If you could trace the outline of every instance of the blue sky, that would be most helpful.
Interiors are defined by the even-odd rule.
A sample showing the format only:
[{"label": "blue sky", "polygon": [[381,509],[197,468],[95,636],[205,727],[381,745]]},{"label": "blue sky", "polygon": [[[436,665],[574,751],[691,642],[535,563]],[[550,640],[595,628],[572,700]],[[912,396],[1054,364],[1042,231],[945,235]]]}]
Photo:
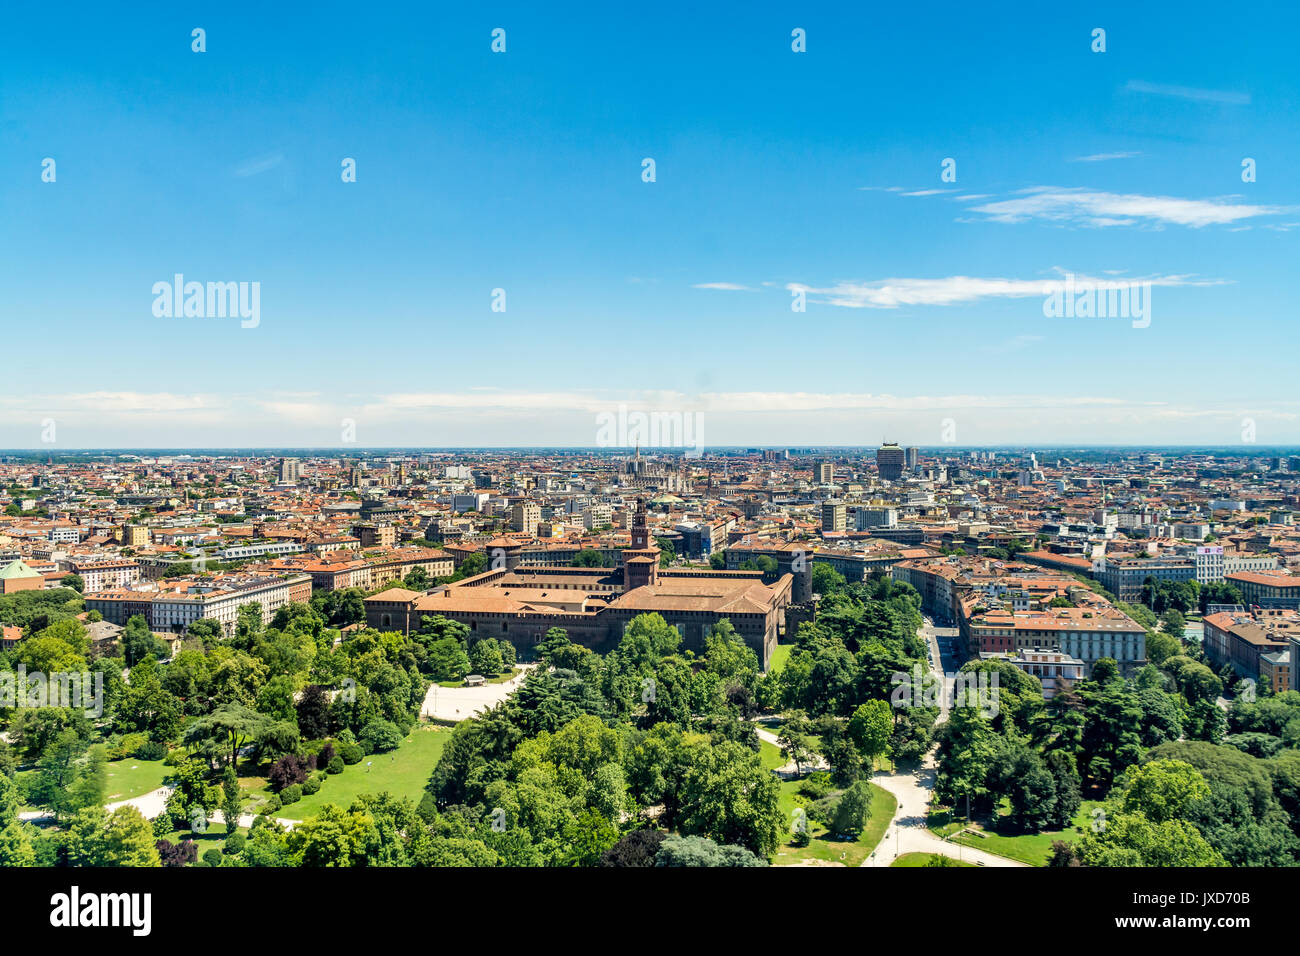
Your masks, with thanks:
[{"label": "blue sky", "polygon": [[[1028,15],[965,4],[931,9],[754,4],[739,15],[665,3],[622,10],[593,3],[557,15],[523,3],[464,10],[424,4],[321,4],[288,13],[241,5],[153,3],[113,9],[11,10],[0,38],[0,305],[6,357],[0,395],[0,447],[37,447],[49,419],[59,446],[337,444],[347,417],[360,444],[593,444],[595,414],[619,406],[699,413],[708,443],[939,443],[943,419],[954,420],[957,442],[1235,443],[1249,418],[1260,443],[1300,442],[1293,383],[1300,158],[1295,9],[1262,3],[1231,17],[1209,4],[1083,5]],[[1064,275],[1153,281],[1149,327],[1116,318],[1044,318],[1042,288]],[[152,286],[180,272],[189,280],[260,282],[260,321],[154,317]],[[340,182],[342,158],[356,159],[357,183]],[[806,290],[807,312],[791,312],[792,287]],[[793,28],[806,30],[807,53],[791,52]],[[191,52],[192,28],[205,29],[207,52]],[[941,160],[956,159],[956,182],[941,182]],[[506,29],[506,53],[490,52],[495,27]],[[492,289],[506,289],[506,312],[491,311]],[[41,182],[43,158],[56,160],[56,182]],[[642,158],[656,160],[656,182],[642,182]],[[1241,181],[1244,157],[1256,160],[1257,181]],[[1106,52],[1091,52],[1096,27],[1106,29]]]}]

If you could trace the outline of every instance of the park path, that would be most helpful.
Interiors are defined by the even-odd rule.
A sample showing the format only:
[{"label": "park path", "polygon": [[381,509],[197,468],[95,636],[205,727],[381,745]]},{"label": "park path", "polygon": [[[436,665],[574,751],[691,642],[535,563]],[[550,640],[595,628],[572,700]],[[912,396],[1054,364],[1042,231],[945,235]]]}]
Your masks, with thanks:
[{"label": "park path", "polygon": [[[911,771],[876,772],[871,781],[891,793],[897,800],[896,811],[877,849],[863,862],[862,866],[888,866],[900,856],[915,852],[936,854],[983,866],[1004,867],[1019,867],[1027,864],[984,851],[945,840],[928,829],[927,822],[937,772],[934,753],[926,754],[919,768]],[[948,675],[956,670],[955,661],[945,661],[932,624],[927,618],[919,633],[932,650],[935,663],[930,669],[943,683],[937,727],[947,720],[953,680]]]},{"label": "park path", "polygon": [[522,683],[528,672],[536,664],[522,664],[520,673],[508,681],[496,684],[488,684],[478,687],[445,688],[435,683],[430,686],[421,710],[421,716],[442,720],[459,722],[496,705],[511,695]]},{"label": "park path", "polygon": [[[759,725],[755,730],[760,739],[780,748],[779,736]],[[807,762],[802,766],[805,771],[816,770],[827,770],[830,766],[822,755],[816,755],[813,761]],[[793,776],[798,772],[795,762],[791,761],[774,771],[783,777]]]},{"label": "park path", "polygon": [[933,756],[928,754],[919,770],[889,773],[879,772],[873,775],[872,782],[891,793],[898,801],[896,812],[876,849],[862,866],[888,866],[900,856],[914,852],[937,854],[983,866],[1002,867],[1025,866],[1025,864],[978,849],[950,842],[936,835],[927,828],[927,819],[936,771]]},{"label": "park path", "polygon": [[[147,819],[151,820],[162,814],[165,810],[167,802],[173,792],[173,788],[164,786],[134,798],[105,804],[105,810],[110,813],[123,806],[133,806]],[[45,811],[37,810],[20,812],[19,818],[27,822],[37,823],[52,820],[52,816]],[[256,816],[252,814],[241,814],[238,823],[240,827],[251,828]],[[224,825],[224,814],[218,809],[209,816],[209,823],[219,823]],[[276,822],[288,829],[292,829],[298,821],[275,817]]]}]

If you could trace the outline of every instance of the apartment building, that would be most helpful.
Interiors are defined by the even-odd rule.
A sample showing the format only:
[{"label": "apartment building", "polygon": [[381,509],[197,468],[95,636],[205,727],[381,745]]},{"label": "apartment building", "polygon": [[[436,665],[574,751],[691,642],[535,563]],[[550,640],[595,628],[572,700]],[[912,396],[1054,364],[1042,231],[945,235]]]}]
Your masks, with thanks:
[{"label": "apartment building", "polygon": [[140,563],[131,560],[103,561],[72,560],[65,563],[67,570],[82,577],[84,584],[83,592],[88,593],[110,589],[129,588],[140,582],[142,574]]},{"label": "apartment building", "polygon": [[1144,583],[1149,576],[1158,581],[1172,581],[1176,582],[1196,580],[1197,570],[1196,561],[1191,558],[1184,559],[1173,558],[1169,559],[1105,559],[1101,568],[1094,573],[1100,584],[1115,596],[1117,600],[1127,603],[1140,602]]},{"label": "apartment building", "polygon": [[969,642],[972,652],[1017,655],[1028,653],[1054,651],[1083,663],[1086,677],[1099,659],[1108,658],[1115,660],[1124,674],[1130,675],[1146,663],[1144,629],[1118,610],[1107,607],[1050,608],[1041,610],[1011,611],[997,607],[981,612],[977,608],[964,629],[969,631]]},{"label": "apartment building", "polygon": [[1057,694],[1067,690],[1085,677],[1087,666],[1084,662],[1058,651],[1023,651],[1017,654],[1002,652],[980,653],[982,659],[1002,659],[1028,674],[1038,678],[1042,686],[1042,693],[1045,700],[1050,700]]},{"label": "apartment building", "polygon": [[840,501],[827,501],[821,505],[821,528],[823,532],[838,533],[844,533],[847,529],[847,512],[846,505]]},{"label": "apartment building", "polygon": [[1275,669],[1278,661],[1265,662],[1265,657],[1290,651],[1293,641],[1300,641],[1300,612],[1282,608],[1256,608],[1252,612],[1236,613],[1226,611],[1204,617],[1202,648],[1216,671],[1228,663],[1239,677],[1257,679],[1271,666]]},{"label": "apartment building", "polygon": [[269,624],[276,611],[287,603],[307,603],[311,595],[311,577],[305,574],[274,576],[231,574],[209,579],[179,580],[155,591],[120,589],[85,594],[86,611],[97,611],[110,623],[124,625],[135,613],[144,616],[152,631],[183,634],[192,623],[204,619],[216,620],[228,636],[233,634],[240,606],[249,603],[260,604],[264,624]]},{"label": "apartment building", "polygon": [[1300,576],[1286,574],[1281,572],[1273,573],[1253,571],[1242,571],[1225,574],[1225,580],[1240,590],[1247,605],[1300,607]]},{"label": "apartment building", "polygon": [[358,539],[362,548],[383,547],[393,547],[397,541],[397,528],[390,524],[380,524],[367,522],[354,525],[350,530],[351,535]]},{"label": "apartment building", "polygon": [[536,501],[527,500],[518,502],[512,506],[510,514],[510,526],[512,530],[532,536],[536,536],[541,517],[541,507]]}]

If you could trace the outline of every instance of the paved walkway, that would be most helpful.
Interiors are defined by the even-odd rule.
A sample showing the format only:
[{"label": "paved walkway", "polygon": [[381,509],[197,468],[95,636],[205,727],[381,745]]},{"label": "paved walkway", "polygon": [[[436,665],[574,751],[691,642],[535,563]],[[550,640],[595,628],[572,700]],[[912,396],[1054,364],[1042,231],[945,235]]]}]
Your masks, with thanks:
[{"label": "paved walkway", "polygon": [[981,850],[946,841],[930,831],[926,824],[936,771],[932,754],[927,756],[920,770],[889,773],[880,772],[872,776],[872,782],[894,795],[898,802],[896,813],[875,852],[862,866],[887,866],[900,856],[912,852],[932,853],[986,866],[1006,867],[1021,866],[1025,864]]},{"label": "paved walkway", "polygon": [[479,712],[489,709],[504,700],[518,688],[534,664],[523,664],[521,673],[508,681],[496,684],[488,684],[478,687],[445,688],[434,684],[428,690],[421,712],[421,716],[452,721],[465,720]]},{"label": "paved walkway", "polygon": [[[133,806],[147,819],[151,820],[162,814],[165,810],[167,802],[174,789],[164,786],[137,797],[122,801],[105,804],[105,810],[110,813],[123,806]],[[29,822],[36,823],[54,819],[48,812],[41,810],[20,812],[19,819]],[[251,814],[241,814],[237,825],[250,829],[256,816]],[[219,810],[215,810],[209,817],[209,823],[224,824],[224,814]],[[275,818],[276,822],[288,829],[292,829],[298,821],[281,818]]]},{"label": "paved walkway", "polygon": [[[897,858],[908,853],[929,853],[990,867],[1018,867],[1026,864],[978,849],[947,841],[931,832],[926,825],[937,772],[933,752],[926,755],[919,770],[876,772],[870,781],[892,794],[897,799],[897,809],[877,848],[861,865],[866,866],[888,866]],[[947,719],[953,680],[946,675],[958,669],[955,659],[945,660],[936,637],[936,629],[927,618],[919,634],[932,650],[935,663],[931,669],[943,682],[940,713],[936,721],[936,728]],[[779,747],[777,734],[760,725],[756,728],[759,738]],[[777,771],[783,774],[793,772],[795,766],[791,763]],[[952,628],[939,628],[944,635],[955,634]]]},{"label": "paved walkway", "polygon": [[[1020,862],[942,839],[929,830],[926,824],[937,772],[934,756],[932,751],[926,755],[919,769],[911,771],[878,772],[872,776],[872,782],[894,795],[898,802],[897,810],[877,849],[862,865],[887,866],[900,856],[914,852],[937,854],[986,866],[1007,867],[1026,866]],[[921,629],[921,635],[932,651],[935,664],[931,669],[943,682],[940,711],[936,721],[936,728],[948,719],[953,680],[947,675],[957,669],[955,658],[945,661],[936,637],[936,629],[927,618]],[[939,628],[947,636],[956,633],[952,628]]]}]

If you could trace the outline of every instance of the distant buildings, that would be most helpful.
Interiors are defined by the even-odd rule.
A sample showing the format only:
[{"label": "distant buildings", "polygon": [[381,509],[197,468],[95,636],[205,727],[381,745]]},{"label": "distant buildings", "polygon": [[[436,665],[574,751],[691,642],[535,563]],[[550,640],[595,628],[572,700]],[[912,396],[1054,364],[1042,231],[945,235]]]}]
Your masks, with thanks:
[{"label": "distant buildings", "polygon": [[280,460],[279,465],[279,480],[281,484],[297,484],[300,479],[300,461],[295,458],[285,458]]},{"label": "distant buildings", "polygon": [[1271,684],[1281,681],[1290,686],[1290,663],[1296,659],[1294,648],[1300,641],[1300,613],[1282,608],[1266,609],[1256,608],[1253,613],[1224,612],[1208,615],[1203,622],[1203,649],[1216,671],[1226,664],[1241,678],[1258,679],[1265,673]]},{"label": "distant buildings", "polygon": [[311,599],[312,579],[306,574],[276,576],[232,575],[212,580],[179,580],[152,591],[113,589],[84,595],[86,611],[97,611],[110,623],[124,625],[135,614],[143,615],[152,631],[182,634],[196,621],[206,619],[217,620],[228,637],[233,634],[240,605],[254,602],[260,605],[264,624],[269,624],[278,609],[288,603],[306,603]]},{"label": "distant buildings", "polygon": [[823,532],[844,533],[847,527],[847,512],[846,505],[841,501],[826,501],[821,508],[821,528]]},{"label": "distant buildings", "polygon": [[535,659],[535,648],[551,627],[565,628],[571,640],[600,651],[614,648],[633,619],[643,613],[658,613],[681,634],[685,649],[701,650],[709,629],[726,618],[766,668],[782,625],[784,612],[791,602],[794,574],[783,574],[773,585],[764,585],[758,572],[696,571],[660,571],[659,556],[642,504],[633,515],[631,546],[621,551],[621,569],[592,569],[557,566],[528,567],[522,564],[520,545],[507,539],[486,542],[488,553],[501,555],[500,567],[421,595],[404,588],[393,588],[365,599],[368,625],[377,629],[410,632],[427,616],[439,616],[466,623],[475,634],[510,641],[523,661]]},{"label": "distant buildings", "polygon": [[901,481],[906,465],[906,453],[897,443],[886,443],[879,448],[876,455],[878,472],[882,479],[892,481]]},{"label": "distant buildings", "polygon": [[510,527],[516,531],[535,536],[541,519],[541,508],[536,502],[528,500],[518,502],[512,506],[510,517]]}]

